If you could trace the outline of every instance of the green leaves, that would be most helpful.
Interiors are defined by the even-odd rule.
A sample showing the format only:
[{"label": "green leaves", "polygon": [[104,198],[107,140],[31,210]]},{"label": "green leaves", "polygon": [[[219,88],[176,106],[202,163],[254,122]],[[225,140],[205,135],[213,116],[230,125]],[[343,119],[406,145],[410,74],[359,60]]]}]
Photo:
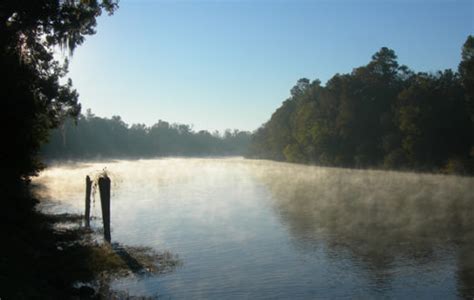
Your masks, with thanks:
[{"label": "green leaves", "polygon": [[[472,111],[471,82],[474,75],[474,38],[469,36],[463,49],[463,60],[459,66],[461,76],[448,70],[434,74],[415,73],[406,66],[400,66],[394,51],[384,47],[372,56],[372,60],[366,65],[354,69],[351,74],[336,75],[328,81],[324,87],[317,81],[310,84],[308,79],[300,79],[291,90],[291,96],[254,135],[252,147],[254,156],[273,159],[283,159],[294,162],[350,167],[377,167],[431,169],[441,169],[452,157],[468,159],[472,143]],[[471,115],[471,125],[469,121],[469,111]],[[464,97],[468,97],[468,101],[463,101]]]}]

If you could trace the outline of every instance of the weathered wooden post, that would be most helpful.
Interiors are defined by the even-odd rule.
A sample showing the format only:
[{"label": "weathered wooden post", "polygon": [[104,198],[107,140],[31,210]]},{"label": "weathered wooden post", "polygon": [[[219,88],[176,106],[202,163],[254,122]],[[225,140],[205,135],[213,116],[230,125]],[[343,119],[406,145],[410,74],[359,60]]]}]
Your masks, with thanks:
[{"label": "weathered wooden post", "polygon": [[104,238],[107,242],[111,243],[110,222],[110,189],[111,183],[110,178],[106,175],[99,177],[98,182],[101,201],[102,215],[104,231]]},{"label": "weathered wooden post", "polygon": [[86,176],[86,186],[85,205],[85,221],[86,227],[90,227],[90,208],[91,196],[91,192],[92,182],[89,176]]}]

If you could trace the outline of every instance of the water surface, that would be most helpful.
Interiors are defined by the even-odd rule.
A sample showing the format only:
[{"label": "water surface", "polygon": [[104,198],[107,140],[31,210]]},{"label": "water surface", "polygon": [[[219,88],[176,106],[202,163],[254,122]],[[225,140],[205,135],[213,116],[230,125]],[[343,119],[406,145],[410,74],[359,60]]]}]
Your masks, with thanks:
[{"label": "water surface", "polygon": [[[327,168],[233,158],[221,159],[168,158],[164,159],[83,163],[55,165],[43,172],[35,181],[44,187],[39,191],[41,197],[53,201],[41,208],[47,211],[84,213],[84,177],[106,168],[113,182],[112,205],[112,240],[129,245],[149,246],[159,250],[167,250],[179,256],[183,265],[173,272],[163,275],[118,279],[112,284],[116,289],[128,291],[132,295],[148,295],[169,298],[293,298],[443,298],[474,297],[474,180],[468,177]],[[99,217],[99,199],[92,213]]]}]

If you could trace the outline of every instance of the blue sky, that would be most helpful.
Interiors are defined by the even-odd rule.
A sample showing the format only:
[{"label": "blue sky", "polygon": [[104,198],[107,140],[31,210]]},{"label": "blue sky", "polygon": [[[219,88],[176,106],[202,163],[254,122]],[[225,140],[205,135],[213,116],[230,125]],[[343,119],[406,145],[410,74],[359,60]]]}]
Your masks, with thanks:
[{"label": "blue sky", "polygon": [[161,119],[171,122],[192,124],[196,130],[219,130],[230,129],[253,130],[269,119],[271,115],[289,95],[289,91],[299,78],[319,79],[324,83],[336,73],[348,73],[354,68],[368,63],[372,54],[384,46],[395,49],[400,64],[405,64],[417,71],[433,71],[449,68],[457,68],[460,58],[460,49],[467,36],[474,33],[474,0],[372,0],[368,1],[344,0],[291,0],[203,0],[187,1],[155,0],[122,0],[118,11],[111,17],[104,16],[99,19],[96,35],[90,37],[75,52],[70,64],[70,75],[79,93],[83,109],[91,108],[96,115],[107,117],[118,114],[128,123],[143,123],[150,125]]}]

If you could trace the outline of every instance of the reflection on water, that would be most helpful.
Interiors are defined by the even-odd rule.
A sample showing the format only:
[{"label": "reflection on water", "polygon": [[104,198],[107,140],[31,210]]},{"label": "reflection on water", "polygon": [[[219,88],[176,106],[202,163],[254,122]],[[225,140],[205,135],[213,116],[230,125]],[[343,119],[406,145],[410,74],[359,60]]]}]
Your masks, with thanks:
[{"label": "reflection on water", "polygon": [[[474,296],[474,197],[472,191],[474,179],[451,176],[323,168],[237,158],[227,159],[192,159],[174,158],[55,166],[43,172],[36,182],[42,185],[40,196],[55,203],[42,209],[58,212],[83,212],[84,176],[107,167],[114,183],[112,199],[112,239],[125,244],[148,246],[178,254],[184,265],[173,273],[155,277],[140,277],[117,280],[114,288],[126,290],[131,294],[157,295],[174,298],[243,298],[386,297],[449,298]],[[98,217],[100,205],[96,205],[94,213]]]}]

